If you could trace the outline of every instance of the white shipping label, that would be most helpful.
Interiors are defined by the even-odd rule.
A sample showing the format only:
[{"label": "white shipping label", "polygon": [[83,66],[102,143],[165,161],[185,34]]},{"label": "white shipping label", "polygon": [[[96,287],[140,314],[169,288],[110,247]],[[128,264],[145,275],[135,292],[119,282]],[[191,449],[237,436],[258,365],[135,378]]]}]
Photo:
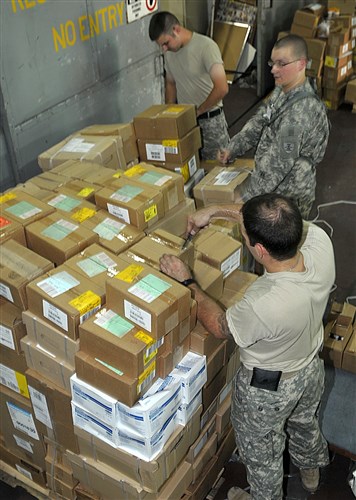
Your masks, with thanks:
[{"label": "white shipping label", "polygon": [[231,183],[239,174],[241,172],[235,172],[237,171],[233,172],[222,172],[218,174],[215,178],[214,186],[215,185],[227,185]]},{"label": "white shipping label", "polygon": [[21,431],[28,435],[34,439],[39,441],[39,438],[32,415],[27,411],[23,409],[18,407],[10,402],[6,402],[12,421],[13,425],[16,429]]},{"label": "white shipping label", "polygon": [[124,300],[124,309],[125,317],[130,320],[142,327],[150,333],[152,328],[151,319],[151,314],[126,300]]},{"label": "white shipping label", "polygon": [[147,159],[152,161],[156,160],[157,161],[164,161],[166,160],[165,153],[165,148],[163,145],[155,144],[146,144],[146,151]]},{"label": "white shipping label", "polygon": [[241,249],[238,249],[237,251],[232,254],[229,258],[222,262],[221,266],[221,270],[223,274],[223,277],[226,278],[229,274],[240,266],[240,263]]},{"label": "white shipping label", "polygon": [[30,442],[14,434],[13,436],[15,440],[17,445],[25,450],[30,453],[33,454],[33,444]]},{"label": "white shipping label", "polygon": [[81,283],[77,280],[67,272],[63,271],[47,278],[37,283],[37,286],[42,290],[48,295],[53,298],[58,296],[79,285]]},{"label": "white shipping label", "polygon": [[32,387],[28,386],[31,398],[33,408],[36,419],[43,423],[46,426],[53,429],[52,422],[50,416],[46,399],[44,395]]},{"label": "white shipping label", "polygon": [[16,468],[18,471],[19,472],[27,477],[31,480],[32,480],[32,476],[30,472],[26,469],[25,469],[17,464],[16,463]]},{"label": "white shipping label", "polygon": [[2,325],[0,325],[0,343],[5,346],[13,350],[15,350],[15,345],[13,335],[11,329],[8,328]]},{"label": "white shipping label", "polygon": [[6,285],[4,283],[0,282],[0,296],[2,296],[13,303],[14,302],[10,288]]},{"label": "white shipping label", "polygon": [[197,168],[197,164],[195,155],[189,160],[188,165],[190,176],[191,177],[196,172]]},{"label": "white shipping label", "polygon": [[68,331],[68,319],[67,314],[57,308],[51,304],[44,300],[43,301],[43,316],[52,322],[66,331]]},{"label": "white shipping label", "polygon": [[74,152],[85,153],[91,150],[95,145],[94,143],[90,143],[86,142],[84,138],[73,138],[64,145],[59,151],[64,152]]},{"label": "white shipping label", "polygon": [[130,219],[129,212],[128,210],[121,207],[120,207],[107,203],[107,206],[108,212],[116,217],[117,217],[124,220],[125,222],[129,224],[130,223]]},{"label": "white shipping label", "polygon": [[0,364],[0,382],[6,387],[20,394],[21,393],[18,382],[16,376],[16,372],[13,370],[2,364]]}]

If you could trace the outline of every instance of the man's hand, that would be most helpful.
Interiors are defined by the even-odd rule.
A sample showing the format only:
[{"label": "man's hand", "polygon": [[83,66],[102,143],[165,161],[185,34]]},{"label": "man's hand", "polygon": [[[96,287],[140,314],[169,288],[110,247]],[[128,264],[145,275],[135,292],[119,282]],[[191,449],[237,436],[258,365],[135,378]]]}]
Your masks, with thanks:
[{"label": "man's hand", "polygon": [[185,281],[186,280],[192,278],[191,272],[188,266],[184,263],[177,257],[173,255],[169,254],[163,254],[160,259],[160,268],[162,272],[179,282]]},{"label": "man's hand", "polygon": [[205,227],[209,224],[211,218],[214,214],[217,208],[217,207],[213,206],[209,206],[201,209],[197,211],[192,214],[188,215],[187,221],[187,225],[186,236],[190,235],[194,236],[201,229]]},{"label": "man's hand", "polygon": [[224,164],[228,163],[229,159],[230,161],[231,151],[227,149],[220,149],[217,154],[217,160]]}]

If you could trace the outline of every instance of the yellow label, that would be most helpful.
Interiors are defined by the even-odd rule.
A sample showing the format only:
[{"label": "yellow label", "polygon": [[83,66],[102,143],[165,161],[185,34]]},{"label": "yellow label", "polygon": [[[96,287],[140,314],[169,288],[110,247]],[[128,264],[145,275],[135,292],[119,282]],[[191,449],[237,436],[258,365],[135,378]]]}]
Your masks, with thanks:
[{"label": "yellow label", "polygon": [[19,389],[20,390],[20,394],[24,396],[25,397],[30,398],[29,392],[28,389],[26,377],[22,374],[18,372],[15,371],[15,374]]},{"label": "yellow label", "polygon": [[164,147],[168,147],[177,148],[178,146],[178,141],[176,140],[164,140],[163,139],[162,144]]},{"label": "yellow label", "polygon": [[88,290],[76,298],[69,302],[69,304],[80,312],[80,316],[88,312],[101,305],[101,300],[100,296],[89,290]]},{"label": "yellow label", "polygon": [[185,108],[181,106],[171,106],[165,110],[165,113],[176,113],[176,114],[181,112],[184,111]]},{"label": "yellow label", "polygon": [[147,222],[157,216],[157,205],[155,204],[145,210],[144,213],[145,222]]},{"label": "yellow label", "polygon": [[185,184],[190,178],[190,175],[188,163],[185,163],[180,169],[180,171],[184,179]]},{"label": "yellow label", "polygon": [[96,214],[96,211],[93,209],[85,207],[85,208],[80,209],[72,214],[71,218],[76,221],[81,223],[82,222],[92,217]]},{"label": "yellow label", "polygon": [[143,331],[138,331],[135,335],[135,337],[143,342],[148,346],[153,344],[154,343],[154,339]]},{"label": "yellow label", "polygon": [[144,366],[148,364],[157,354],[158,350],[156,349],[149,354],[144,354],[143,358]]},{"label": "yellow label", "polygon": [[138,379],[137,389],[137,393],[141,392],[141,386],[143,382],[151,376],[155,376],[154,375],[156,367],[156,361],[153,361],[141,374]]},{"label": "yellow label", "polygon": [[124,175],[128,177],[133,177],[139,175],[140,175],[146,172],[146,169],[143,167],[139,165],[136,165],[132,167],[124,172]]},{"label": "yellow label", "polygon": [[119,273],[115,275],[115,278],[119,279],[122,281],[130,283],[134,281],[144,269],[145,268],[141,266],[136,264],[132,264]]},{"label": "yellow label", "polygon": [[114,173],[112,177],[115,178],[120,178],[122,176],[122,172],[120,171],[116,172],[115,175]]},{"label": "yellow label", "polygon": [[334,68],[336,65],[336,58],[335,58],[331,56],[326,55],[325,58],[324,62],[325,66]]},{"label": "yellow label", "polygon": [[10,192],[5,194],[1,196],[0,197],[0,203],[4,203],[8,201],[16,198],[16,194],[12,192]]},{"label": "yellow label", "polygon": [[78,196],[82,197],[86,197],[90,195],[90,194],[94,192],[94,188],[86,187],[88,188],[84,188],[77,193]]}]

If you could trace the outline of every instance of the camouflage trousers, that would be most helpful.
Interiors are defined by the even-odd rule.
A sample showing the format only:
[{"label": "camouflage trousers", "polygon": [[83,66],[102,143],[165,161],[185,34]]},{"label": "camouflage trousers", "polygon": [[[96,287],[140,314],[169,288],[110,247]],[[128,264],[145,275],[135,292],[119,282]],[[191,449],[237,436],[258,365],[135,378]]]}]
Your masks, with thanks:
[{"label": "camouflage trousers", "polygon": [[236,376],[231,409],[231,420],[234,428],[236,441],[239,453],[247,471],[247,477],[251,490],[251,496],[253,500],[282,500],[283,466],[283,454],[287,438],[291,461],[299,468],[312,468],[326,466],[329,462],[328,448],[327,443],[320,430],[317,417],[317,413],[324,388],[324,379],[325,375],[323,361],[317,356],[309,365],[292,376],[280,381],[278,388],[275,392],[250,386],[252,372],[242,366]]},{"label": "camouflage trousers", "polygon": [[198,123],[201,129],[202,141],[201,158],[205,160],[215,160],[219,149],[227,147],[230,139],[228,131],[228,128],[224,112],[223,112],[218,115],[211,118],[198,120]]}]

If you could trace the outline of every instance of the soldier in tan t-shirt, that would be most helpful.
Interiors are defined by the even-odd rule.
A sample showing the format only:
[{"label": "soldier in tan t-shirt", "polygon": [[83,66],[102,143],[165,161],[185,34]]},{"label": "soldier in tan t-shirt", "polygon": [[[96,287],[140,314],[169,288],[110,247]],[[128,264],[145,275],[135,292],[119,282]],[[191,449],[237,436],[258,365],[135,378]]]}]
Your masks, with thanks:
[{"label": "soldier in tan t-shirt", "polygon": [[149,29],[150,39],[158,44],[164,52],[165,64],[165,103],[195,104],[197,111],[197,118],[201,129],[203,145],[201,155],[203,159],[215,159],[217,150],[222,147],[227,147],[230,138],[224,113],[222,100],[228,91],[228,87],[221,54],[218,46],[211,38],[191,31],[181,26],[177,18],[169,12],[159,12],[151,18]]},{"label": "soldier in tan t-shirt", "polygon": [[283,466],[283,455],[286,439],[292,462],[299,468],[303,487],[312,493],[317,489],[319,481],[319,468],[327,465],[329,461],[327,444],[319,428],[317,413],[324,387],[324,365],[318,355],[323,339],[323,316],[335,275],[334,253],[330,239],[322,229],[310,223],[305,229],[306,235],[303,240],[303,222],[299,209],[291,199],[274,193],[253,197],[243,205],[209,206],[198,211],[188,217],[187,233],[192,235],[208,225],[211,217],[227,217],[239,220],[246,245],[256,261],[264,266],[265,272],[247,290],[242,300],[223,311],[217,303],[202,291],[194,279],[190,270],[180,259],[171,255],[163,255],[160,261],[162,271],[190,288],[198,305],[197,318],[211,334],[222,339],[232,337],[240,348],[241,366],[236,376],[232,397],[231,419],[240,456],[246,467],[251,494],[235,487],[230,491],[227,499],[282,500]]}]

